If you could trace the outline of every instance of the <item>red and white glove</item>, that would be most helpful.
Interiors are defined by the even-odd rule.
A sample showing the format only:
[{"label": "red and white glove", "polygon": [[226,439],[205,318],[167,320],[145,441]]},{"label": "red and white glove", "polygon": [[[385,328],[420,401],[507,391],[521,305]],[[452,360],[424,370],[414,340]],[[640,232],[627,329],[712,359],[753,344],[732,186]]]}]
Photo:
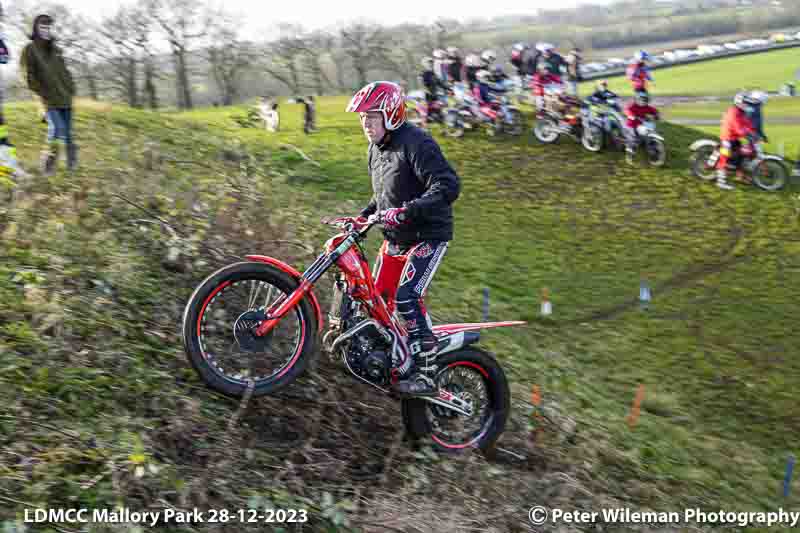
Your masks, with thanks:
[{"label": "red and white glove", "polygon": [[405,208],[392,208],[381,212],[381,219],[385,227],[394,228],[408,222],[408,216]]}]

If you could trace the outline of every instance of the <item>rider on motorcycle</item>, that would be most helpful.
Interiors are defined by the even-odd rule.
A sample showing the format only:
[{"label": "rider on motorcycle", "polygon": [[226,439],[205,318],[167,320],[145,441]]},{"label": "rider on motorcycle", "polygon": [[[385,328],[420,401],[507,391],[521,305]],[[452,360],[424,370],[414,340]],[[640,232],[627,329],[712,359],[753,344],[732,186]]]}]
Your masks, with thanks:
[{"label": "rider on motorcycle", "polygon": [[476,75],[477,81],[473,89],[472,93],[476,102],[478,114],[473,111],[477,116],[481,116],[493,122],[497,120],[498,112],[492,106],[491,91],[496,89],[492,84],[492,74],[487,70],[479,70]]},{"label": "rider on motorcycle", "polygon": [[656,121],[661,117],[657,109],[649,104],[650,99],[646,91],[642,90],[636,92],[633,100],[625,106],[624,112],[627,119],[625,132],[626,136],[626,158],[628,163],[632,163],[635,152],[640,140],[640,135],[645,132],[641,131],[643,121],[647,120],[652,116]]},{"label": "rider on motorcycle", "polygon": [[[366,217],[377,212],[381,214],[385,239],[374,267],[376,289],[388,302],[394,297],[398,312],[405,322],[408,333],[408,345],[412,355],[400,366],[401,378],[392,387],[401,395],[434,395],[437,387],[425,372],[437,352],[437,340],[431,329],[432,324],[424,306],[423,297],[446,252],[449,242],[453,236],[453,219],[452,204],[460,194],[460,180],[431,136],[405,121],[405,96],[397,84],[382,81],[368,84],[354,95],[347,107],[347,111],[359,113],[362,127],[369,142],[368,155],[368,168],[374,191],[372,199],[360,215]],[[358,222],[366,223],[362,217]]]},{"label": "rider on motorcycle", "polygon": [[437,93],[440,88],[446,90],[447,86],[442,82],[440,78],[436,76],[433,70],[434,60],[430,57],[425,57],[421,62],[424,69],[420,76],[420,80],[425,92],[426,104],[426,113],[423,119],[423,128],[427,121],[427,117],[433,105],[437,98]]},{"label": "rider on motorcycle", "polygon": [[730,161],[736,168],[737,178],[744,179],[744,174],[740,166],[741,164],[743,148],[741,140],[746,138],[747,144],[747,150],[752,151],[753,138],[759,135],[748,115],[752,110],[752,105],[757,102],[745,93],[738,93],[734,98],[734,105],[729,108],[723,117],[721,124],[720,142],[720,156],[717,162],[717,186],[722,189],[727,190],[735,189],[733,185],[727,182],[727,166]]},{"label": "rider on motorcycle", "polygon": [[445,50],[440,49],[436,49],[433,53],[433,70],[435,74],[441,82],[446,84],[448,80],[448,68]]},{"label": "rider on motorcycle", "polygon": [[562,81],[560,77],[551,73],[545,63],[541,62],[538,66],[538,70],[533,77],[531,84],[534,92],[538,116],[545,110],[545,89],[549,87],[558,87],[562,86]]},{"label": "rider on motorcycle", "polygon": [[447,48],[448,66],[448,76],[451,83],[460,83],[462,80],[462,71],[463,65],[458,48],[452,46]]},{"label": "rider on motorcycle", "polygon": [[647,82],[653,80],[649,67],[647,66],[647,62],[650,58],[649,54],[643,50],[639,50],[634,57],[634,61],[630,63],[626,70],[626,74],[628,78],[632,83],[634,91],[638,92],[641,91],[647,92]]},{"label": "rider on motorcycle", "polygon": [[606,105],[610,99],[618,99],[618,95],[608,89],[608,80],[602,80],[597,83],[595,92],[587,98],[590,103],[596,105]]},{"label": "rider on motorcycle", "polygon": [[475,54],[470,54],[466,56],[463,71],[462,79],[468,83],[470,92],[472,90],[477,82],[476,74],[481,68],[480,66],[481,62],[479,57]]},{"label": "rider on motorcycle", "polygon": [[529,45],[522,43],[516,43],[512,48],[510,61],[516,70],[519,77],[524,78],[528,73],[524,58],[525,53],[530,49]]}]

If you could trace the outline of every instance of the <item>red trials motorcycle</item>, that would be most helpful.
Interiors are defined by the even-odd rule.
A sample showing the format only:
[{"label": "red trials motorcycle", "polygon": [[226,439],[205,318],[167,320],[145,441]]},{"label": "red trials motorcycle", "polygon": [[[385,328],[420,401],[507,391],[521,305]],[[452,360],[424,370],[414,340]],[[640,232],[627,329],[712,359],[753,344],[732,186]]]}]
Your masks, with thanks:
[{"label": "red trials motorcycle", "polygon": [[[407,331],[394,312],[394,300],[385,301],[377,291],[361,243],[372,226],[382,222],[378,214],[365,219],[340,218],[322,222],[342,230],[325,243],[325,251],[302,274],[277,259],[256,255],[245,256],[249,260],[225,266],[205,279],[191,295],[183,314],[183,340],[189,361],[208,386],[229,396],[242,397],[250,385],[254,396],[267,395],[285,387],[301,375],[316,353],[318,337],[323,328],[323,317],[312,286],[333,264],[339,268],[329,315],[329,325],[321,346],[334,360],[340,357],[353,376],[388,394],[411,356],[406,340]],[[402,416],[408,433],[415,439],[430,438],[435,449],[454,452],[468,448],[489,449],[503,431],[510,409],[510,393],[504,372],[493,356],[471,345],[479,340],[479,329],[523,325],[522,321],[437,325],[432,327],[440,346],[436,357],[423,368],[439,387],[438,396],[402,398]]]}]

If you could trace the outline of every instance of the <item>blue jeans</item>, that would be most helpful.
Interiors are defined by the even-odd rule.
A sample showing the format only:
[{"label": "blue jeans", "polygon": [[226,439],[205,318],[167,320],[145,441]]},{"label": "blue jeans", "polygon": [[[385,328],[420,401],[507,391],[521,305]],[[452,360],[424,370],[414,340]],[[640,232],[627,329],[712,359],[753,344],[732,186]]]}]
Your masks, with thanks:
[{"label": "blue jeans", "polygon": [[46,116],[48,127],[47,141],[51,143],[57,139],[63,140],[65,144],[72,144],[72,112],[71,108],[51,108],[46,111]]}]

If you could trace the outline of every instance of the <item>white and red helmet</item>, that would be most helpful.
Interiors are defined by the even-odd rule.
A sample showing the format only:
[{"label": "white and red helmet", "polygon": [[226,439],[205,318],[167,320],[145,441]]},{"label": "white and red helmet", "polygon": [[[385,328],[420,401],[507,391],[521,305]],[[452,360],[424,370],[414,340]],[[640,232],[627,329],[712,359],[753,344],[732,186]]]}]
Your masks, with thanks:
[{"label": "white and red helmet", "polygon": [[385,81],[378,81],[367,84],[353,96],[346,109],[347,112],[361,112],[380,111],[384,118],[384,123],[386,130],[391,131],[395,130],[405,123],[406,117],[405,96],[401,87],[396,83]]}]

